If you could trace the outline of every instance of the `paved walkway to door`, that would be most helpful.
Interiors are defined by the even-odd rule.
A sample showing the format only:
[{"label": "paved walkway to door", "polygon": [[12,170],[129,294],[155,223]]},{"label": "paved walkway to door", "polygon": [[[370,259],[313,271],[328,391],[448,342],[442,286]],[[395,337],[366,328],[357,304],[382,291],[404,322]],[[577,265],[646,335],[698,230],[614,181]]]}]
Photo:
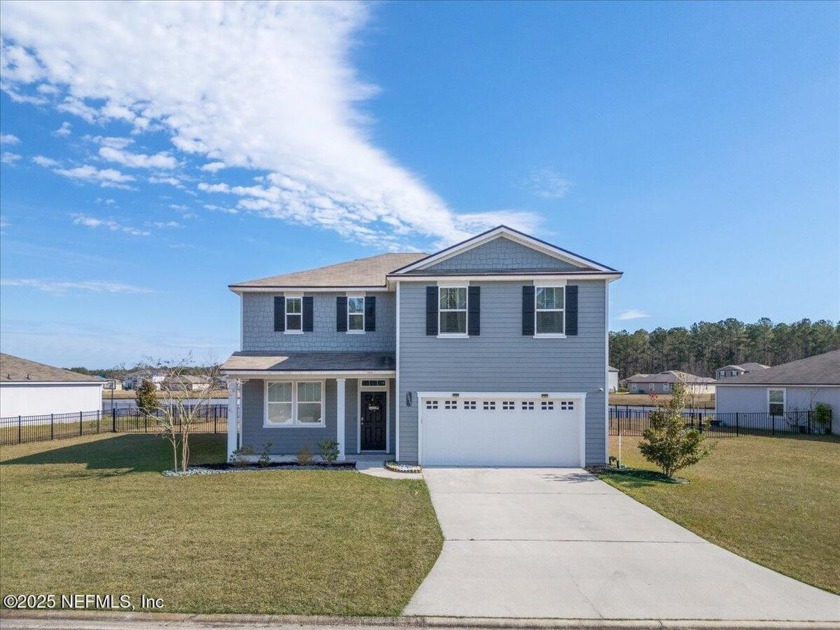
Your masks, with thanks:
[{"label": "paved walkway to door", "polygon": [[509,617],[581,619],[650,619],[840,621],[840,598],[762,567],[705,541],[580,469],[457,469],[435,468],[423,471],[446,540],[440,558],[404,611],[404,615],[471,617]]}]

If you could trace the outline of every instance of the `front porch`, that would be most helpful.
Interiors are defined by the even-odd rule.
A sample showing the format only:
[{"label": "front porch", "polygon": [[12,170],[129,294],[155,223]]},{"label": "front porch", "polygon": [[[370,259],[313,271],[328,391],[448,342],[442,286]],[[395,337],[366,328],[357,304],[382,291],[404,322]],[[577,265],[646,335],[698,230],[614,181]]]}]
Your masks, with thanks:
[{"label": "front porch", "polygon": [[356,459],[360,456],[370,456],[382,461],[393,457],[396,443],[395,378],[393,355],[386,353],[310,353],[300,356],[235,353],[222,367],[229,384],[228,459],[238,448],[250,446],[257,455],[266,452],[274,459],[293,459],[307,451],[317,459],[321,452],[320,443],[333,440],[338,443],[339,460]]}]

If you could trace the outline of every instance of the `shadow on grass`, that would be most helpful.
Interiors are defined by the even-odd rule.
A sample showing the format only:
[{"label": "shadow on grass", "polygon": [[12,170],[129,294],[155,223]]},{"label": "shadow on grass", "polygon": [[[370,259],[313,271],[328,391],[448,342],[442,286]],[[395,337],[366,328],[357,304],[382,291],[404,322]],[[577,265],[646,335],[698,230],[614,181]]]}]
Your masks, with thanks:
[{"label": "shadow on grass", "polygon": [[605,469],[600,472],[600,477],[611,479],[619,483],[623,486],[634,488],[648,487],[662,484],[673,485],[687,483],[687,481],[678,477],[670,478],[660,472],[640,469],[626,468],[621,470],[613,469]]},{"label": "shadow on grass", "polygon": [[[54,448],[55,442],[44,443],[44,447],[50,449],[44,451],[3,461],[1,466],[14,465],[77,464],[85,465],[87,470],[104,471],[98,476],[119,476],[131,473],[148,472],[160,472],[173,466],[172,446],[169,442],[157,435],[120,434],[112,438],[98,440]],[[213,463],[224,460],[224,435],[196,434],[190,437],[191,464]],[[90,475],[76,472],[69,475],[85,477]]]}]

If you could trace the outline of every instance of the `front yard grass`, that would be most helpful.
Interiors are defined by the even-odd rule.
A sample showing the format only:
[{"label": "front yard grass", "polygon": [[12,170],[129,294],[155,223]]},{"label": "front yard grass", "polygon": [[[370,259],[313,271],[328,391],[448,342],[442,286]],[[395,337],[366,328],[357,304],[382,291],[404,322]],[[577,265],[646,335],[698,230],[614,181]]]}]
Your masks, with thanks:
[{"label": "front yard grass", "polygon": [[[129,594],[135,604],[142,595],[164,599],[164,612],[354,615],[398,615],[435,562],[442,546],[442,535],[423,481],[378,479],[352,471],[264,471],[165,479],[159,471],[171,466],[171,448],[160,437],[151,435],[111,435],[0,448],[0,582],[2,594]],[[192,439],[192,463],[224,461],[224,436],[194,435]]]},{"label": "front yard grass", "polygon": [[[780,437],[741,436],[712,439],[718,445],[710,456],[696,465],[677,472],[675,476],[689,480],[687,484],[663,483],[641,475],[604,473],[601,478],[651,508],[708,540],[755,562],[812,585],[840,594],[840,564],[836,560],[840,542],[840,446],[840,436],[790,436]],[[628,467],[649,470],[657,470],[642,457],[638,449],[639,437],[622,437],[622,463]],[[618,437],[610,437],[610,455],[618,456]]]}]

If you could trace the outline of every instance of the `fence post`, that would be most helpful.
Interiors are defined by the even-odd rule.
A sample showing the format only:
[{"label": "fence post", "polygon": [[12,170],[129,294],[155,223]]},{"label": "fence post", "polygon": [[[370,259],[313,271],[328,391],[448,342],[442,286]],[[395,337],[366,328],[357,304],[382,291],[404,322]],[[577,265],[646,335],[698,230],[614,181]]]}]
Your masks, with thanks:
[{"label": "fence post", "polygon": [[83,434],[83,412],[79,411],[79,435],[82,436]]},{"label": "fence post", "polygon": [[19,427],[18,436],[18,444],[22,443],[22,417],[20,414],[18,417],[18,429]]},{"label": "fence post", "polygon": [[96,433],[98,434],[100,433],[101,415],[101,410],[97,410],[97,428]]},{"label": "fence post", "polygon": [[771,436],[775,436],[775,417],[772,413],[770,416],[771,420]]},{"label": "fence post", "polygon": [[54,438],[54,414],[52,413],[50,414],[51,418],[51,422],[50,427],[51,428],[50,435],[51,435],[50,439],[53,440]]},{"label": "fence post", "polygon": [[116,408],[112,407],[111,411],[112,413],[112,432],[116,433]]},{"label": "fence post", "polygon": [[740,436],[739,435],[739,416],[740,416],[739,412],[736,412],[736,437]]},{"label": "fence post", "polygon": [[811,422],[812,414],[811,410],[807,410],[808,430],[809,436],[812,432],[812,426]]}]

